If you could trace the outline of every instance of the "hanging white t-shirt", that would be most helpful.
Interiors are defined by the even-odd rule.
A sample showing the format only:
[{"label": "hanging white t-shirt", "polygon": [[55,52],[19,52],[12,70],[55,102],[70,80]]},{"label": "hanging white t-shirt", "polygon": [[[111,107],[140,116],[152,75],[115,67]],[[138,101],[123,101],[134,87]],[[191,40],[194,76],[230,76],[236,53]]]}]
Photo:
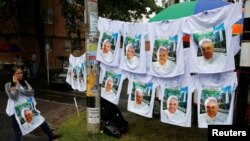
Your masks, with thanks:
[{"label": "hanging white t-shirt", "polygon": [[187,23],[184,31],[191,35],[190,42],[191,52],[190,57],[190,61],[191,61],[190,65],[191,72],[196,73],[218,73],[227,71],[231,71],[235,69],[234,58],[234,54],[235,48],[238,48],[238,46],[233,46],[232,39],[232,25],[242,17],[242,13],[241,11],[242,7],[241,3],[237,3],[211,10],[191,16],[187,18]]},{"label": "hanging white t-shirt", "polygon": [[[190,48],[185,48],[183,49],[184,59],[184,66],[185,70],[184,68],[184,74],[181,76],[185,75],[186,77],[190,77],[190,65],[189,64],[190,60],[189,62],[190,56],[189,58],[190,54],[189,55],[190,51]],[[156,90],[156,97],[158,97],[161,101],[162,96],[162,92],[161,87],[157,87]]]},{"label": "hanging white t-shirt", "polygon": [[36,104],[35,100],[33,96],[32,97],[28,97],[20,94],[18,99],[15,102],[14,100],[15,110],[15,117],[22,133],[22,135],[25,135],[29,133],[41,125],[44,121],[45,120],[43,116],[41,116],[40,111],[39,112],[36,108]]},{"label": "hanging white t-shirt", "polygon": [[169,78],[160,78],[158,79],[161,89],[161,110],[160,108],[161,114],[161,122],[167,123],[180,126],[187,127],[191,127],[191,115],[192,109],[191,111],[192,99],[192,93],[194,90],[194,85],[193,85],[191,77],[188,75],[180,75],[175,77]]},{"label": "hanging white t-shirt", "polygon": [[120,95],[122,87],[123,81],[125,78],[124,74],[123,74],[121,69],[117,67],[111,67],[106,65],[102,63],[100,63],[100,67],[101,67],[99,83],[101,84],[101,97],[117,105],[118,105],[120,97]]},{"label": "hanging white t-shirt", "polygon": [[69,62],[68,71],[67,73],[66,82],[70,84],[72,88],[72,89],[77,90],[82,92],[86,90],[86,58],[85,54],[81,55],[80,57],[76,57],[71,54],[70,53]]},{"label": "hanging white t-shirt", "polygon": [[133,23],[125,22],[123,28],[124,26],[123,35],[123,40],[124,38],[123,44],[121,60],[120,64],[120,68],[127,71],[135,73],[146,73],[146,62],[145,41],[145,37],[147,34],[147,25],[144,23]]},{"label": "hanging white t-shirt", "polygon": [[148,56],[152,59],[150,60],[149,65],[150,70],[149,70],[148,74],[151,75],[159,77],[173,77],[184,73],[183,47],[183,43],[182,38],[183,35],[182,30],[182,26],[186,20],[180,19],[168,22],[166,22],[148,23],[148,29],[150,44],[150,56]]},{"label": "hanging white t-shirt", "polygon": [[119,21],[116,21],[99,17],[98,22],[98,29],[100,33],[98,44],[96,59],[101,62],[107,65],[112,66],[119,66],[119,64],[121,53],[120,45],[121,31],[123,26],[123,22]]},{"label": "hanging white t-shirt", "polygon": [[128,100],[128,105],[127,107],[128,111],[132,112],[145,117],[152,118],[152,114],[153,110],[155,95],[156,81],[152,76],[148,76],[144,74],[134,74],[130,73],[132,74],[128,77],[129,81],[128,86],[128,91],[127,91],[129,95]]},{"label": "hanging white t-shirt", "polygon": [[193,82],[196,86],[198,95],[198,127],[201,128],[207,128],[208,125],[218,124],[225,125],[230,125],[232,124],[233,116],[234,102],[235,94],[235,90],[237,86],[237,77],[236,72],[224,72],[226,73],[210,74],[200,74],[196,76],[195,77]]}]

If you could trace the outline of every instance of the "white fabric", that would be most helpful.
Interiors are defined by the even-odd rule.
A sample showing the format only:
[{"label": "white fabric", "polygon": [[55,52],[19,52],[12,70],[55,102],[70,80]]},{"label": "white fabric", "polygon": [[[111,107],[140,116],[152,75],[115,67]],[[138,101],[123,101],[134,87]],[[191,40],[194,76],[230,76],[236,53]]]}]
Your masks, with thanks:
[{"label": "white fabric", "polygon": [[86,90],[86,58],[85,54],[81,55],[80,57],[76,57],[71,54],[70,53],[69,62],[68,71],[67,73],[66,82],[70,84],[72,88],[72,89],[77,90],[82,92]]},{"label": "white fabric", "polygon": [[236,35],[238,36],[233,36],[232,39],[230,46],[232,47],[236,47],[234,49],[234,55],[236,55],[241,49],[240,43],[241,39],[240,41],[240,35]]},{"label": "white fabric", "polygon": [[[145,117],[152,118],[152,114],[153,110],[155,95],[155,89],[157,85],[155,82],[156,82],[153,78],[153,77],[142,74],[134,74],[130,73],[132,74],[128,77],[129,81],[128,86],[128,91],[127,91],[129,95],[128,100],[128,105],[127,107],[128,111],[132,112]],[[143,98],[141,103],[137,103],[135,93],[141,91],[139,92],[143,93]],[[139,99],[138,101],[140,101]]]},{"label": "white fabric", "polygon": [[[29,133],[38,127],[43,123],[45,119],[40,115],[40,111],[37,110],[35,106],[36,106],[35,103],[34,97],[29,97],[21,95],[19,95],[19,98],[15,101],[14,102],[15,113],[15,117],[18,123],[22,133],[22,135],[25,135]],[[32,113],[32,118],[31,122],[25,120],[24,114],[24,110],[27,109],[31,111]]]},{"label": "white fabric", "polygon": [[249,49],[250,43],[250,42],[243,42],[241,48],[240,60],[240,64],[238,64],[242,67],[249,67],[250,65],[250,57],[249,59],[250,55],[249,57],[250,51],[250,47]]},{"label": "white fabric", "polygon": [[[98,29],[100,33],[98,44],[96,59],[97,60],[107,65],[112,66],[119,66],[120,57],[121,53],[120,45],[121,31],[123,26],[123,22],[119,21],[114,21],[112,20],[99,17],[98,22]],[[110,51],[109,49],[108,53],[103,52],[102,48],[104,47],[105,40],[109,40],[109,41],[111,44]]]},{"label": "white fabric", "polygon": [[[159,78],[158,80],[161,87],[161,110],[160,108],[161,114],[161,122],[186,127],[191,127],[191,115],[192,109],[191,111],[192,99],[192,93],[194,90],[194,85],[193,85],[191,77],[188,75],[180,75],[175,77],[169,78]],[[177,97],[178,99],[178,106],[176,109],[176,106],[174,107],[172,102],[171,101],[171,97]],[[175,112],[174,108],[175,109],[177,110]],[[173,112],[168,112],[171,111]]]},{"label": "white fabric", "polygon": [[12,116],[14,113],[14,100],[13,100],[9,98],[7,102],[6,111],[6,112],[8,116]]},{"label": "white fabric", "polygon": [[[130,23],[126,22],[128,23],[124,23],[123,38],[124,39],[123,44],[122,54],[121,57],[120,68],[127,71],[135,73],[146,73],[146,63],[145,58],[146,60],[145,43],[145,37],[147,34],[147,28],[146,24],[140,23]],[[135,51],[135,55],[132,59],[127,57],[127,53],[130,48],[133,48]]]},{"label": "white fabric", "polygon": [[151,65],[149,62],[151,62],[152,58],[150,58],[151,54],[151,52],[150,51],[146,51],[146,63],[147,61],[146,66],[146,72],[148,73],[150,69]]},{"label": "white fabric", "polygon": [[[226,62],[226,56],[221,55],[217,54],[214,54],[212,58],[210,59],[206,59],[202,56],[198,57],[197,60],[197,65],[202,66],[208,67],[210,64],[210,66],[213,65],[218,67],[221,63],[222,61],[223,63]],[[201,73],[200,71],[199,73]]]},{"label": "white fabric", "polygon": [[184,74],[186,75],[190,75],[190,48],[185,48],[183,49],[184,59]]},{"label": "white fabric", "polygon": [[[190,66],[191,72],[198,73],[217,73],[234,70],[235,68],[234,59],[234,55],[237,50],[238,46],[233,46],[232,35],[232,25],[242,17],[241,8],[242,7],[241,3],[233,4],[212,10],[191,16],[186,18],[187,22],[186,26],[183,31],[191,35],[190,41],[191,53],[190,57],[191,61]],[[209,38],[213,43],[217,43],[216,48],[214,48],[214,53],[213,58],[207,61],[204,61],[205,59],[202,54],[197,54],[200,49],[199,44],[204,38]],[[234,40],[239,40],[239,38],[238,38]]]},{"label": "white fabric", "polygon": [[[123,81],[125,78],[124,74],[122,73],[121,69],[120,69],[116,67],[111,67],[106,65],[102,63],[101,62],[100,67],[101,67],[99,83],[101,84],[101,97],[117,105],[118,105],[120,97],[121,90],[123,82]],[[110,91],[107,91],[105,88],[107,85],[109,79],[112,79],[112,87]]]},{"label": "white fabric", "polygon": [[[183,46],[182,35],[183,37],[182,28],[185,21],[184,19],[179,19],[174,21],[166,22],[148,23],[148,28],[150,44],[150,54],[149,59],[150,57],[149,68],[150,68],[148,74],[151,75],[159,77],[171,77],[179,75],[184,73],[184,69],[183,50]],[[163,46],[168,48],[168,56],[167,63],[166,61],[163,66],[158,63],[159,58],[158,50]]]},{"label": "white fabric", "polygon": [[[184,75],[187,75],[189,78],[190,74],[190,67],[189,62],[190,64],[189,58],[190,60],[190,53],[189,55],[190,51],[190,48],[185,48],[183,49],[184,59],[184,63],[185,61],[184,66]],[[161,100],[162,96],[162,92],[161,87],[157,87],[156,90],[156,97],[160,98],[158,99]]]},{"label": "white fabric", "polygon": [[[198,95],[198,127],[201,128],[206,128],[210,124],[216,124],[231,125],[232,123],[233,118],[234,100],[235,94],[235,90],[237,86],[237,77],[236,72],[224,72],[226,73],[210,74],[200,74],[196,76],[195,77],[193,82],[196,86]],[[209,98],[215,98],[220,106],[218,113],[215,118],[205,118],[207,117],[207,113],[205,109],[206,108],[205,101]],[[222,105],[226,105],[223,109]],[[224,108],[227,107],[229,108]]]},{"label": "white fabric", "polygon": [[[15,113],[14,106],[15,108],[14,100],[13,100],[9,98],[7,102],[6,111],[6,112],[9,117],[13,115]],[[34,98],[33,101],[34,105],[36,105],[37,104]]]},{"label": "white fabric", "polygon": [[[14,100],[10,97],[9,97],[7,102],[6,111],[6,112],[9,117],[13,115],[14,115],[15,111],[15,104]],[[24,89],[21,85],[19,85],[15,87],[20,90],[18,90],[17,96],[19,95],[23,95],[25,90]],[[29,84],[26,80],[25,82],[27,86],[29,91],[30,91],[32,90],[34,92],[31,86]],[[9,82],[5,84],[5,90],[7,86],[7,89],[9,89],[10,89],[11,85],[11,83]],[[35,106],[37,104],[34,98],[33,97],[33,102]],[[13,95],[14,95],[14,94],[10,92],[9,94],[7,93],[8,96]],[[8,90],[6,90],[6,91],[7,92]]]}]

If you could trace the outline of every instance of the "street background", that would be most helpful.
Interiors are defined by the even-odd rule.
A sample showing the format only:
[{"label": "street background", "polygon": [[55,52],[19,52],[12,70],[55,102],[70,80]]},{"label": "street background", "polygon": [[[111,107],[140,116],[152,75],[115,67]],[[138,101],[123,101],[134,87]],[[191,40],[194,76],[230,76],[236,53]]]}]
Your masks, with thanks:
[{"label": "street background", "polygon": [[[27,80],[35,90],[35,97],[37,101],[37,109],[41,111],[41,115],[45,117],[50,126],[56,131],[64,122],[72,116],[77,114],[77,112],[74,103],[74,98],[76,95],[77,104],[78,102],[79,111],[86,111],[86,100],[85,93],[81,93],[76,91],[71,90],[67,91],[60,91],[57,89],[49,87],[44,77],[39,77],[37,78],[27,78]],[[161,129],[161,127],[167,128],[166,133],[167,134],[171,135],[173,140],[176,140],[178,135],[177,132],[181,134],[185,134],[185,138],[197,136],[201,137],[202,139],[206,139],[207,133],[207,129],[198,129],[196,121],[194,121],[191,128],[186,128],[165,124],[160,122],[160,116],[158,110],[160,106],[158,102],[155,102],[155,107],[154,116],[151,120],[127,111],[127,97],[128,99],[127,90],[127,86],[128,82],[126,79],[123,83],[122,91],[120,101],[118,106],[122,113],[125,119],[130,123],[128,128],[138,126],[147,126],[147,124],[143,125],[136,125],[136,120],[141,121],[146,119],[147,122],[153,122],[162,126],[157,129],[150,129],[146,128],[142,133],[143,134],[149,132],[152,134],[158,134],[157,130]],[[4,84],[8,79],[8,73],[4,72],[1,72],[0,75],[1,80],[0,85],[0,131],[0,139],[3,139],[7,141],[10,141],[12,136],[12,130],[10,125],[9,120],[5,112],[5,109],[7,101],[7,96],[4,90]],[[38,128],[38,129],[31,133],[23,137],[23,141],[46,141],[47,139],[46,135]],[[127,134],[130,132],[135,132],[130,130]],[[157,135],[158,137],[163,136],[161,135]]]}]

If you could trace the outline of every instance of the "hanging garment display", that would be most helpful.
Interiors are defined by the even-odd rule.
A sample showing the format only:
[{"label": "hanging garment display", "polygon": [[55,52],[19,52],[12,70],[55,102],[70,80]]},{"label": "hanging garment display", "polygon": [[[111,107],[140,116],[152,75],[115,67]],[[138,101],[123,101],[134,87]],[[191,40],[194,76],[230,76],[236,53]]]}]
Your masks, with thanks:
[{"label": "hanging garment display", "polygon": [[118,105],[121,91],[122,86],[124,78],[125,78],[124,74],[123,74],[121,69],[117,67],[111,67],[101,63],[100,65],[101,69],[99,82],[101,85],[101,97],[105,99],[114,104]]},{"label": "hanging garment display", "polygon": [[150,56],[147,56],[150,58],[149,67],[150,68],[148,74],[151,75],[159,77],[173,77],[184,73],[183,47],[182,36],[183,35],[182,31],[182,27],[185,21],[184,19],[181,19],[172,21],[167,22],[151,23],[148,24],[148,28],[150,44]]},{"label": "hanging garment display", "polygon": [[152,118],[152,114],[153,110],[155,95],[155,89],[157,85],[156,83],[157,83],[153,78],[153,77],[141,74],[132,74],[131,72],[130,76],[128,76],[129,81],[128,88],[128,95],[129,93],[128,101],[128,105],[127,107],[128,111],[135,113],[142,116]]},{"label": "hanging garment display", "polygon": [[86,90],[86,58],[85,54],[81,55],[80,57],[76,57],[71,54],[70,55],[69,60],[69,64],[67,73],[66,82],[70,84],[72,88],[72,89],[77,90],[82,92]]},{"label": "hanging garment display", "polygon": [[[232,124],[232,113],[234,93],[237,83],[236,74],[230,71],[235,70],[234,56],[239,50],[240,36],[232,36],[232,25],[241,18],[241,3],[237,3],[211,10],[188,17],[174,20],[143,24],[116,21],[103,18],[99,18],[98,23],[98,28],[100,32],[97,54],[97,59],[104,66],[101,71],[100,82],[102,85],[102,97],[107,100],[118,103],[119,97],[112,99],[103,95],[106,93],[106,85],[119,79],[121,83],[126,76],[129,80],[128,89],[128,111],[132,112],[145,117],[152,117],[153,107],[155,96],[155,89],[161,84],[158,95],[161,101],[161,122],[186,127],[191,127],[191,116],[192,92],[197,92],[196,101],[198,105],[199,128],[206,128],[208,124]],[[191,34],[190,48],[186,49],[183,48],[183,33]],[[219,112],[212,117],[208,117],[209,108],[212,109],[216,108]],[[145,40],[147,36],[150,42],[150,51],[145,52]],[[116,91],[121,91],[121,86],[117,84]],[[175,108],[170,107],[171,101],[176,104]],[[175,109],[179,115],[175,116],[172,109]],[[215,102],[218,106],[208,106]],[[116,68],[119,67],[122,71]],[[112,87],[113,91],[116,88]],[[114,97],[119,95],[112,95]]]},{"label": "hanging garment display", "polygon": [[191,77],[190,75],[180,75],[175,77],[169,78],[159,78],[158,80],[161,87],[161,121],[165,123],[187,127],[191,127],[191,111],[192,97],[192,93],[194,90],[194,88]]},{"label": "hanging garment display", "polygon": [[196,76],[193,82],[194,83],[198,93],[198,127],[201,128],[207,128],[208,125],[218,124],[225,125],[230,125],[232,124],[233,114],[234,104],[235,90],[237,86],[237,77],[236,72],[224,72],[226,73],[210,74],[200,74]]},{"label": "hanging garment display", "polygon": [[235,69],[234,58],[234,51],[237,46],[233,46],[232,35],[232,25],[236,22],[241,19],[242,15],[241,10],[241,3],[231,4],[231,5],[201,13],[199,14],[188,17],[186,27],[184,28],[184,32],[188,32],[191,36],[190,43],[191,50],[190,61],[191,61],[190,65],[191,72],[198,73],[218,73],[227,71],[231,71]]},{"label": "hanging garment display", "polygon": [[123,28],[124,26],[123,35],[123,44],[121,60],[120,64],[120,68],[127,71],[135,73],[146,73],[146,63],[145,58],[146,60],[145,43],[145,37],[147,34],[147,25],[142,23],[131,23],[125,22]]},{"label": "hanging garment display", "polygon": [[112,66],[118,66],[119,64],[121,51],[120,46],[121,31],[123,26],[123,22],[119,21],[114,21],[112,20],[99,17],[98,22],[98,29],[100,33],[97,51],[96,60],[97,60],[107,65]]}]

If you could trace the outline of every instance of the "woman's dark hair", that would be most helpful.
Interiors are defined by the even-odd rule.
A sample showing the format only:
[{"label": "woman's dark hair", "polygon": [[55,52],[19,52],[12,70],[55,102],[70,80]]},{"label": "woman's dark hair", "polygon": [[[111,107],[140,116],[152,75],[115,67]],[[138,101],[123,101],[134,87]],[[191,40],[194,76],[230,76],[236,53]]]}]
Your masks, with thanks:
[{"label": "woman's dark hair", "polygon": [[[16,73],[17,69],[21,69],[23,72],[24,67],[20,65],[14,65],[10,70],[10,75],[11,79],[10,77],[11,81],[11,86],[15,86],[15,83],[13,81],[13,75]],[[20,85],[24,87],[26,90],[27,88],[27,86],[24,80],[23,79],[19,82],[20,84]]]}]

